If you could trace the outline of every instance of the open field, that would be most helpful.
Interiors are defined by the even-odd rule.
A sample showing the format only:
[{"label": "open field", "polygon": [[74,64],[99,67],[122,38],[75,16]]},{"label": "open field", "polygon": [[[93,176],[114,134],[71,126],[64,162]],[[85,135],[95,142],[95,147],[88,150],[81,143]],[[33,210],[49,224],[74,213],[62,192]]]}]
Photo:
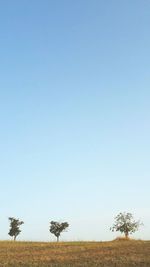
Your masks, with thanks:
[{"label": "open field", "polygon": [[53,243],[26,242],[16,242],[0,241],[0,267],[5,267],[9,266],[14,267],[22,267],[20,266],[29,267],[77,267],[81,266],[94,267],[133,267],[131,266],[140,267],[150,267],[150,241],[124,241],[102,242],[77,242]]}]

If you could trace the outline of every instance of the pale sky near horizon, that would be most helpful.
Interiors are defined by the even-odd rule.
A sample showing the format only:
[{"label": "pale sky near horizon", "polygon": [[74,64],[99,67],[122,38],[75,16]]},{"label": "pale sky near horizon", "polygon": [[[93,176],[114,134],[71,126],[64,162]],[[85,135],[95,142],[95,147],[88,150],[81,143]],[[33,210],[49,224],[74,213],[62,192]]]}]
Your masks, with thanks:
[{"label": "pale sky near horizon", "polygon": [[55,240],[49,232],[49,221],[53,220],[68,221],[70,225],[70,230],[62,235],[62,240],[109,240],[119,235],[108,231],[116,214],[122,211],[132,212],[136,219],[141,219],[145,225],[133,237],[144,239],[150,239],[150,30],[150,1],[142,0],[111,1],[99,0],[29,0],[7,0],[0,2],[0,152],[0,172],[1,186],[0,201],[1,205],[0,214],[0,239],[9,239],[8,232],[8,217],[13,216],[25,221],[19,240]]}]

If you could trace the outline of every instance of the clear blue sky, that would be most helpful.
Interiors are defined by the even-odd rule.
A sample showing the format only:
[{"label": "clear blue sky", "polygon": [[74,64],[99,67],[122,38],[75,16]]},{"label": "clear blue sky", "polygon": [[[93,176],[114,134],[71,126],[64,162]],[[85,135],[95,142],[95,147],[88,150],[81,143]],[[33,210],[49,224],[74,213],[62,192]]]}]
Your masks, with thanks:
[{"label": "clear blue sky", "polygon": [[146,0],[107,1],[103,0],[29,0],[8,0],[0,2],[0,164],[1,191],[0,196],[0,239],[8,239],[8,216],[18,217],[25,221],[20,239],[27,240],[54,240],[49,231],[49,220],[64,220],[70,222],[70,230],[62,236],[62,240],[108,240],[114,238],[117,234],[112,234],[109,229],[113,222],[113,218],[119,211],[129,211],[144,222],[144,227],[134,236],[138,238],[150,239],[150,215],[149,211],[150,197],[150,56],[150,2]]}]

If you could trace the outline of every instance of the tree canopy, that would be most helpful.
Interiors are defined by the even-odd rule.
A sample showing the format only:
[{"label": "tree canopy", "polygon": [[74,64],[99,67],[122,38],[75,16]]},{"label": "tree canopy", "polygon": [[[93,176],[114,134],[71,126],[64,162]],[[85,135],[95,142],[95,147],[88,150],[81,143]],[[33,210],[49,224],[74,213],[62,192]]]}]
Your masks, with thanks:
[{"label": "tree canopy", "polygon": [[66,230],[69,226],[68,222],[62,222],[62,223],[55,221],[51,221],[50,224],[50,229],[49,229],[51,233],[55,235],[57,238],[57,243],[59,240],[60,234]]},{"label": "tree canopy", "polygon": [[20,233],[21,232],[20,227],[23,223],[24,225],[24,222],[19,220],[20,219],[17,219],[13,217],[10,217],[8,218],[10,222],[10,229],[8,234],[13,237],[14,237],[14,240],[16,240],[16,238]]},{"label": "tree canopy", "polygon": [[134,220],[132,213],[127,213],[123,212],[125,213],[120,213],[115,217],[115,221],[113,225],[110,229],[110,230],[114,232],[114,231],[118,231],[125,234],[125,237],[128,238],[130,233],[131,234],[132,234],[137,231],[142,224],[139,220],[137,221]]}]

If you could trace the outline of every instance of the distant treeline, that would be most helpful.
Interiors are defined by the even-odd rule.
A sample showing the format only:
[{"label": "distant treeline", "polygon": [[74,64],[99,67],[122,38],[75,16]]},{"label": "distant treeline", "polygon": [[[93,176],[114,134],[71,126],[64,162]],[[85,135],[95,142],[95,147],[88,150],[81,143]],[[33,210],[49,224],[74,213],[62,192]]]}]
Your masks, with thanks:
[{"label": "distant treeline", "polygon": [[[134,220],[132,213],[127,213],[125,212],[121,213],[121,212],[115,217],[113,226],[109,229],[112,231],[119,231],[119,232],[124,234],[126,239],[130,238],[129,237],[129,234],[131,234],[137,231],[141,225],[143,225],[139,220],[137,221]],[[49,229],[50,233],[54,234],[57,239],[57,243],[59,240],[59,238],[62,232],[66,231],[69,226],[69,223],[67,222],[50,221],[50,224]],[[9,217],[8,219],[10,223],[10,228],[8,233],[12,238],[13,236],[14,241],[16,240],[17,236],[21,233],[21,229],[20,228],[23,223],[24,225],[24,222],[22,220],[14,218],[15,217]]]}]

